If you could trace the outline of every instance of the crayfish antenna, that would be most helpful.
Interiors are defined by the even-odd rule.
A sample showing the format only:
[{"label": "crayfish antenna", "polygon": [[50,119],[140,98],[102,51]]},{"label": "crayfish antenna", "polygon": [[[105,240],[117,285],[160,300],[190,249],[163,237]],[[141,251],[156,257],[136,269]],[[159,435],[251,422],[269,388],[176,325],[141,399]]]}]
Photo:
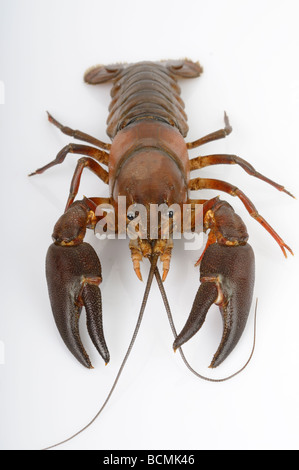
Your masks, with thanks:
[{"label": "crayfish antenna", "polygon": [[103,404],[93,419],[82,428],[78,431],[69,437],[64,440],[59,442],[44,449],[44,450],[48,450],[58,446],[71,440],[91,426],[94,422],[97,419],[104,409],[112,395],[113,392],[118,382],[125,365],[131,352],[133,347],[140,328],[143,317],[144,311],[146,306],[154,275],[156,270],[158,255],[154,255],[150,258],[151,266],[140,310],[136,325],[133,333],[132,338],[124,358],[122,362],[116,377],[108,394]]},{"label": "crayfish antenna", "polygon": [[[250,355],[246,362],[239,370],[232,374],[226,377],[217,379],[204,376],[200,374],[195,370],[191,366],[185,356],[181,346],[176,349],[179,351],[183,361],[187,368],[195,375],[201,379],[212,382],[223,382],[233,378],[244,370],[252,359],[255,348],[256,340],[256,327],[257,309],[258,299],[256,299],[256,302],[254,318],[254,332],[253,343]],[[176,339],[177,334],[168,300],[160,274],[156,267],[155,275],[157,282],[165,307],[168,318],[174,336]]]}]

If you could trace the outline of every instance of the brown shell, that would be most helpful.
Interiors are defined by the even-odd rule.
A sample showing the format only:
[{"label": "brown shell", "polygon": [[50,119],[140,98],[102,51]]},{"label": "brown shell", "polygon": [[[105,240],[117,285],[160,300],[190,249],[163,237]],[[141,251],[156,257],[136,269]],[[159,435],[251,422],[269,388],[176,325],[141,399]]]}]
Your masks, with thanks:
[{"label": "brown shell", "polygon": [[88,70],[85,75],[85,81],[94,84],[112,80],[114,84],[111,92],[112,101],[109,108],[110,113],[107,120],[107,133],[112,140],[120,130],[137,120],[150,118],[167,123],[177,128],[184,138],[188,133],[187,117],[184,111],[184,104],[180,96],[180,88],[177,82],[177,78],[191,78],[199,76],[202,70],[199,64],[186,60],[179,61],[151,62],[142,62],[127,65],[121,64],[106,66],[98,66]]}]

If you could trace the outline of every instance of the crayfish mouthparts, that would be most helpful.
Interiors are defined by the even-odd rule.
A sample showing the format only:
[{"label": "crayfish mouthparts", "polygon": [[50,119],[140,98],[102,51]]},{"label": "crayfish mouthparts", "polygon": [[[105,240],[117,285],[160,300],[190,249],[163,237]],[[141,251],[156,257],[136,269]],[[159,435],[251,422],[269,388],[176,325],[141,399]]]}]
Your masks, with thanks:
[{"label": "crayfish mouthparts", "polygon": [[164,282],[166,278],[170,268],[170,263],[173,245],[172,239],[160,239],[152,241],[152,242],[138,238],[139,239],[130,240],[129,247],[131,251],[131,256],[134,270],[139,280],[142,281],[142,277],[140,267],[140,262],[145,258],[150,258],[154,255],[157,255],[162,263],[162,268],[163,272],[162,277],[162,281]]}]

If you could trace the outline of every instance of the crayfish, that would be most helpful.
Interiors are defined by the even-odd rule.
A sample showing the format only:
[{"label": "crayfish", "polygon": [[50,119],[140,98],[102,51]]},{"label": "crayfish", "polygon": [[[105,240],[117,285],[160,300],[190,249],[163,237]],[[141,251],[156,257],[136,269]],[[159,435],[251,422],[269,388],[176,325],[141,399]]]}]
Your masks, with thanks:
[{"label": "crayfish", "polygon": [[[88,145],[70,143],[63,148],[53,161],[31,174],[39,174],[53,166],[62,163],[69,153],[83,155],[78,161],[72,180],[65,211],[54,227],[52,244],[49,248],[46,261],[46,273],[51,304],[56,324],[63,340],[73,355],[86,367],[91,368],[91,362],[80,338],[78,323],[82,307],[85,306],[89,335],[106,364],[110,358],[103,330],[101,292],[99,286],[102,279],[101,264],[94,249],[83,240],[87,229],[100,230],[103,236],[108,230],[119,236],[128,236],[133,266],[138,278],[142,279],[140,263],[144,258],[149,259],[151,266],[142,307],[143,312],[152,280],[155,275],[164,295],[163,285],[170,267],[175,235],[181,234],[187,225],[192,234],[201,231],[208,233],[207,244],[197,263],[200,267],[200,284],[189,316],[181,332],[175,336],[173,348],[178,349],[201,329],[211,304],[218,304],[223,320],[223,337],[210,365],[213,369],[220,365],[234,349],[244,330],[252,303],[255,272],[254,252],[248,242],[248,234],[245,224],[229,203],[217,197],[210,199],[192,199],[190,193],[195,190],[208,189],[224,192],[241,200],[249,214],[267,230],[279,245],[284,255],[292,251],[257,210],[249,198],[237,187],[225,181],[191,176],[194,171],[211,165],[236,164],[249,174],[292,196],[286,189],[255,170],[251,164],[238,156],[227,154],[213,154],[189,159],[188,150],[228,136],[232,130],[228,117],[224,113],[224,127],[193,142],[184,142],[188,132],[187,119],[177,80],[199,77],[202,71],[200,64],[187,60],[147,62],[92,67],[85,74],[85,82],[93,85],[112,81],[111,100],[107,122],[107,133],[112,143],[105,143],[85,133],[62,125],[49,114],[49,120],[65,134],[88,143]],[[76,200],[82,172],[86,167],[109,186],[109,197],[86,197],[82,200]],[[158,260],[162,263],[162,277],[157,267]]]}]

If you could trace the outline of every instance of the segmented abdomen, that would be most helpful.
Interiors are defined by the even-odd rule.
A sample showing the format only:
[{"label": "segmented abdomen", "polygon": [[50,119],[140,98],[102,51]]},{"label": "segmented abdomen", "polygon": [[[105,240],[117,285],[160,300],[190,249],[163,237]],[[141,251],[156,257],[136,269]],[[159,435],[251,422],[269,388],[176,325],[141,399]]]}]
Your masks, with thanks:
[{"label": "segmented abdomen", "polygon": [[123,69],[114,80],[114,85],[111,91],[112,101],[109,108],[110,112],[107,121],[107,134],[113,139],[117,132],[132,122],[141,119],[153,119],[162,121],[178,128],[182,135],[185,137],[188,131],[187,118],[184,108],[184,103],[180,97],[180,88],[177,83],[175,76],[163,63],[142,62],[136,64],[130,65]]}]

